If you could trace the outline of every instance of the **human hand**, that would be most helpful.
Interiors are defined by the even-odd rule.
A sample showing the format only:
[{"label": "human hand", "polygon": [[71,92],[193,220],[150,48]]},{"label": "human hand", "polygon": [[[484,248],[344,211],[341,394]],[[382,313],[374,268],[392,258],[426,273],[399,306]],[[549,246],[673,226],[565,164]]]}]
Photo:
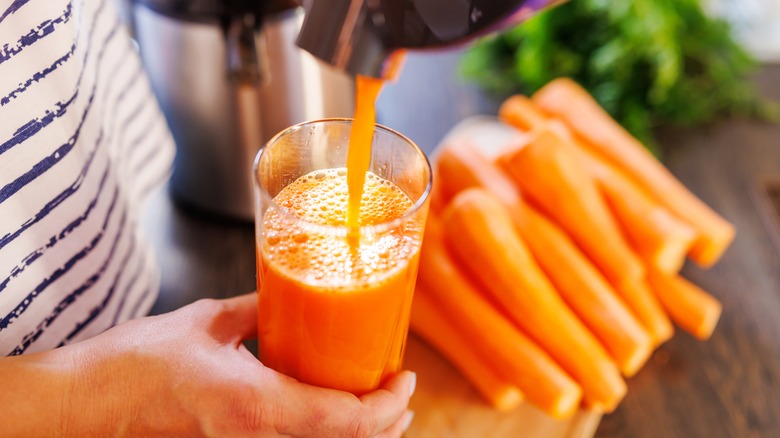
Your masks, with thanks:
[{"label": "human hand", "polygon": [[[413,416],[406,408],[416,380],[413,372],[401,372],[380,389],[359,398],[349,393],[310,386],[278,373],[262,365],[242,344],[243,340],[255,337],[257,328],[256,295],[250,294],[226,300],[202,300],[167,314],[129,321],[89,340],[53,351],[5,359],[24,372],[23,360],[36,362],[38,370],[47,369],[46,363],[69,369],[57,373],[69,383],[57,386],[62,391],[48,392],[62,398],[58,435],[103,435],[107,434],[213,436],[378,437],[385,438],[401,436]],[[14,370],[6,362],[0,361],[0,370]]]}]

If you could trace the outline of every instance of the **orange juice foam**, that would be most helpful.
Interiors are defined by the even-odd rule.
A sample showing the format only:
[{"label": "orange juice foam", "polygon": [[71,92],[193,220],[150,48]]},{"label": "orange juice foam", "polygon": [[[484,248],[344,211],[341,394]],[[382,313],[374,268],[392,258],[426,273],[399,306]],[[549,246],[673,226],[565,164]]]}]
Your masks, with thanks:
[{"label": "orange juice foam", "polygon": [[[402,225],[380,232],[362,232],[356,245],[346,231],[349,193],[345,169],[326,169],[304,175],[282,190],[273,200],[282,210],[271,207],[265,214],[258,253],[259,327],[260,358],[269,367],[307,383],[361,394],[375,389],[384,377],[399,370],[408,327],[409,308],[415,283],[422,224],[414,220],[405,220]],[[359,222],[361,226],[382,224],[402,216],[412,208],[412,202],[404,192],[391,182],[368,171],[361,200]]]}]

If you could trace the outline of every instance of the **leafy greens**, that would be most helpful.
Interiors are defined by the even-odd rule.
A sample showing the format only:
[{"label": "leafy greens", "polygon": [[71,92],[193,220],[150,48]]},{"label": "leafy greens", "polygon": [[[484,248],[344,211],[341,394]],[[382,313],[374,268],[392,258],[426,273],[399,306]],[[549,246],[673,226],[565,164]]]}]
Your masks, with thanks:
[{"label": "leafy greens", "polygon": [[461,70],[465,77],[477,81],[485,88],[498,94],[519,92],[532,93],[556,77],[567,76],[573,78],[587,89],[606,110],[643,143],[654,149],[652,130],[659,125],[694,125],[710,121],[722,113],[772,119],[776,117],[776,108],[760,98],[748,77],[756,66],[755,60],[732,38],[727,22],[706,16],[698,0],[573,0],[568,3],[541,13],[521,25],[502,34],[484,39],[471,48],[462,59]]}]

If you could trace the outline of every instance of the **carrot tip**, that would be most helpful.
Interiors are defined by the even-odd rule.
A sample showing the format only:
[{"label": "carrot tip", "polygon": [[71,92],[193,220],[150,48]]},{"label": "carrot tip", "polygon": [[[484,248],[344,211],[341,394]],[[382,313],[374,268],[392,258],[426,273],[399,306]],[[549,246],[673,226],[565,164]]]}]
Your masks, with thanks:
[{"label": "carrot tip", "polygon": [[719,302],[708,309],[704,316],[698,329],[694,330],[692,334],[698,339],[704,341],[710,338],[714,331],[720,318],[722,311],[722,307]]},{"label": "carrot tip", "polygon": [[667,242],[666,246],[653,257],[653,266],[660,270],[662,272],[668,274],[675,274],[679,272],[684,264],[690,245],[689,241],[680,240],[676,242]]},{"label": "carrot tip", "polygon": [[736,236],[736,232],[732,224],[728,224],[729,226],[717,239],[713,238],[705,242],[701,241],[695,243],[688,255],[696,264],[703,268],[709,268],[719,260],[731,244]]},{"label": "carrot tip", "polygon": [[654,350],[652,343],[649,343],[641,348],[636,349],[630,357],[624,361],[621,367],[621,371],[625,377],[633,377],[642,367],[648,361]]},{"label": "carrot tip", "polygon": [[492,406],[498,411],[504,413],[510,412],[517,408],[524,398],[522,392],[518,389],[514,387],[510,387],[491,401]]},{"label": "carrot tip", "polygon": [[670,320],[666,319],[663,323],[656,324],[653,335],[654,342],[655,348],[663,344],[668,341],[674,336],[675,330]]},{"label": "carrot tip", "polygon": [[580,405],[582,399],[582,395],[581,391],[570,391],[563,396],[557,399],[555,405],[545,411],[554,418],[561,420],[571,418],[577,411]]}]

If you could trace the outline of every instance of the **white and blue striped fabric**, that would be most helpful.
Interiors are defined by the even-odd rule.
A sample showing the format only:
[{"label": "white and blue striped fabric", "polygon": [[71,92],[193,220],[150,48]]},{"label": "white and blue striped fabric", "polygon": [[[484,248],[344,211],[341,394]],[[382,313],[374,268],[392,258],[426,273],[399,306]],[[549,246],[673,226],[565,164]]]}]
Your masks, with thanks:
[{"label": "white and blue striped fabric", "polygon": [[111,0],[0,0],[0,355],[14,355],[56,348],[96,335],[115,324],[147,313],[156,298],[159,282],[155,261],[138,227],[142,199],[168,176],[174,152],[173,141],[135,50]]}]

